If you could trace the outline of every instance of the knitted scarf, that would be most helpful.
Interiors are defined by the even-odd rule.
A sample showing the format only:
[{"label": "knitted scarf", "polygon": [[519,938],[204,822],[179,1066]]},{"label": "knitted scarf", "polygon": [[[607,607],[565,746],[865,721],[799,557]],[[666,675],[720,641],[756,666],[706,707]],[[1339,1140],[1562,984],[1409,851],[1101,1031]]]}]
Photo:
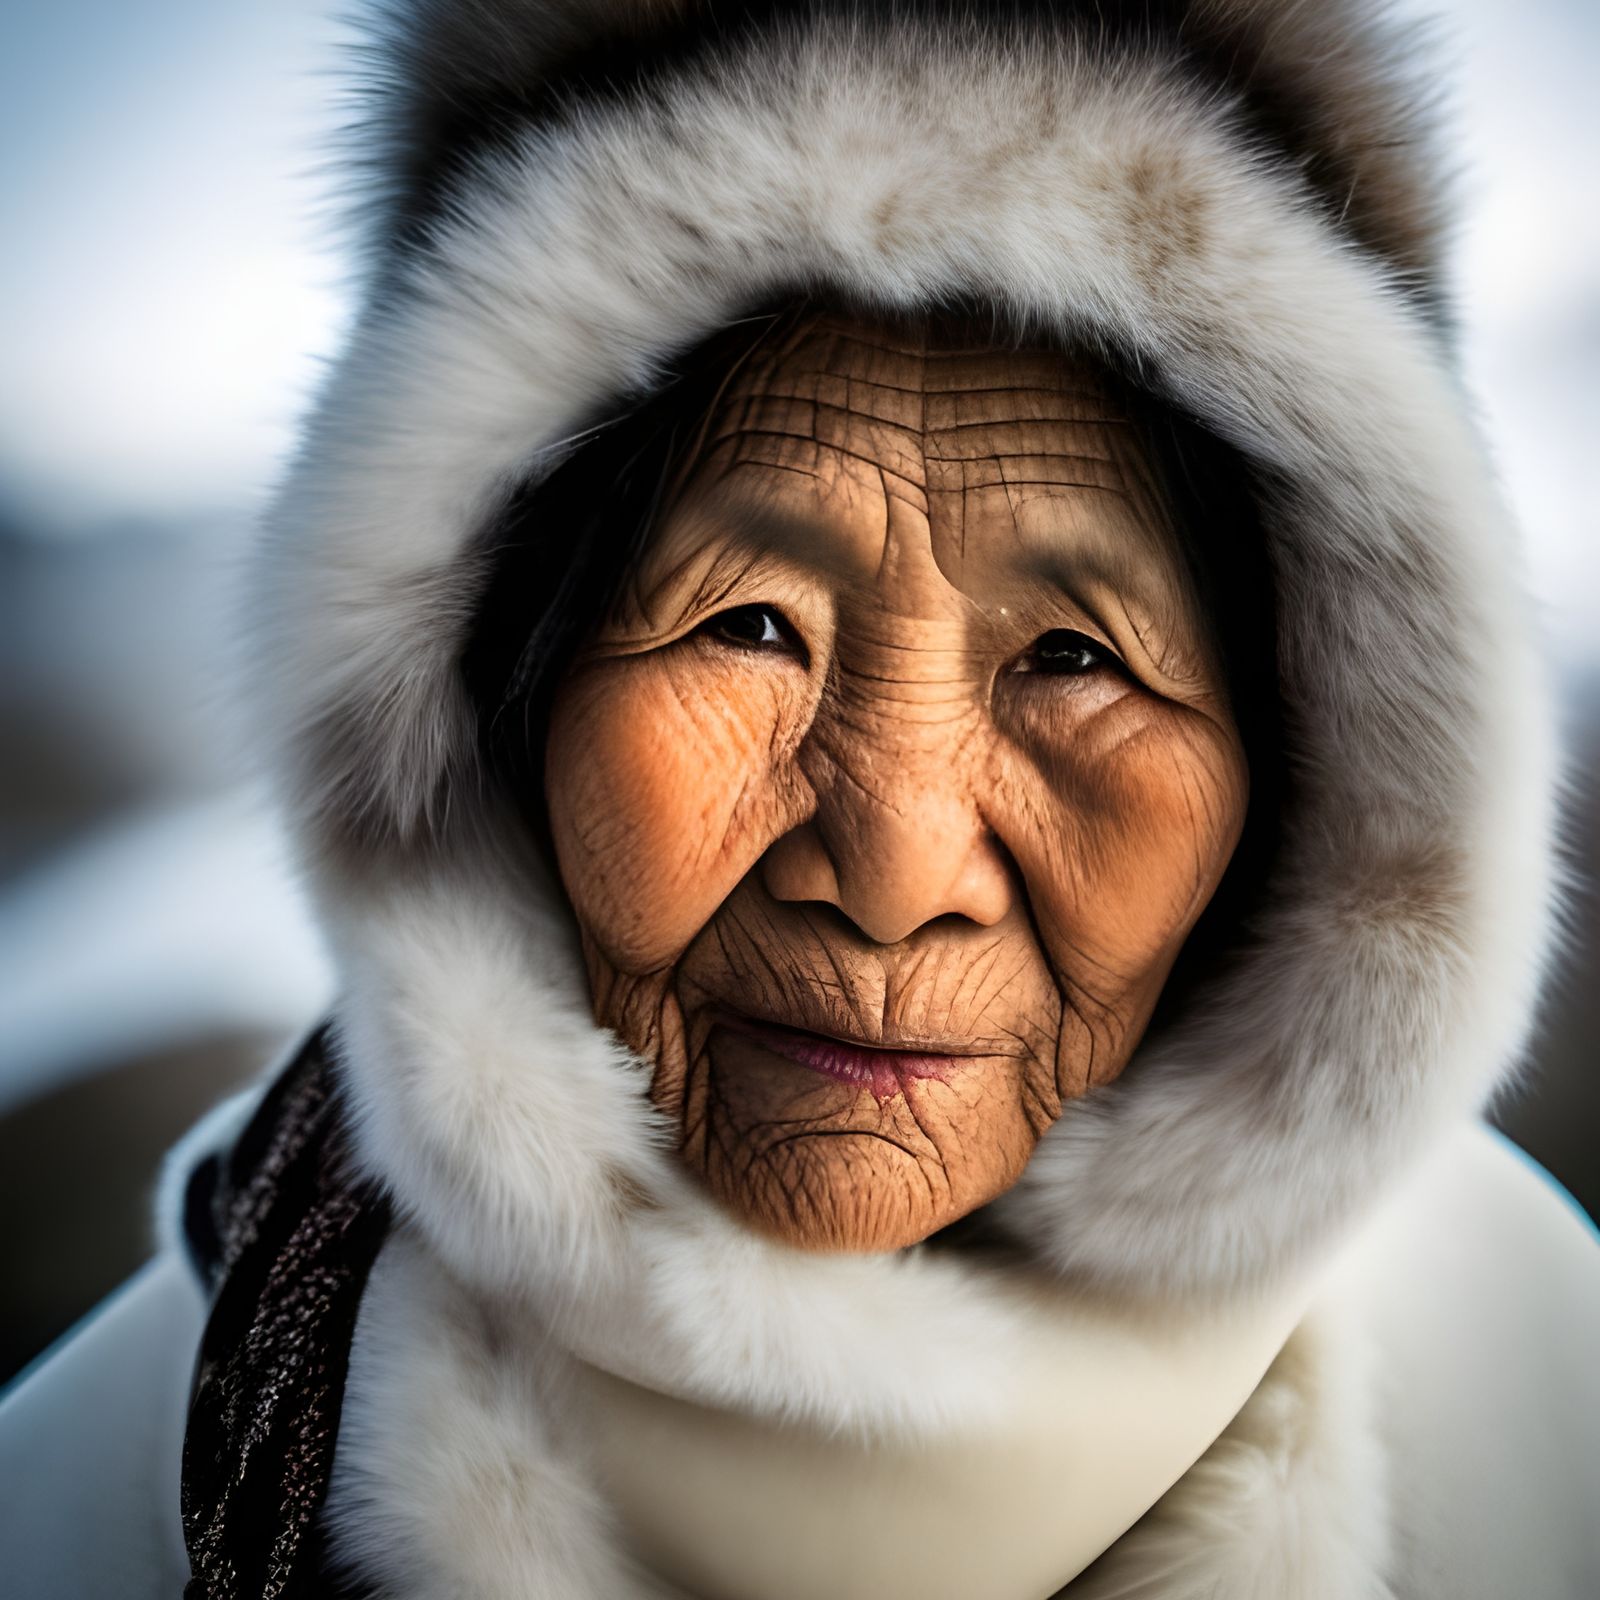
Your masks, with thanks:
[{"label": "knitted scarf", "polygon": [[185,1199],[185,1234],[197,1268],[214,1293],[199,1352],[183,1453],[181,1518],[192,1571],[184,1600],[295,1600],[343,1593],[326,1571],[319,1515],[329,1484],[355,1321],[368,1274],[389,1228],[389,1203],[352,1174],[326,1029],[309,1040],[273,1085],[231,1151],[202,1160],[189,1177]]}]

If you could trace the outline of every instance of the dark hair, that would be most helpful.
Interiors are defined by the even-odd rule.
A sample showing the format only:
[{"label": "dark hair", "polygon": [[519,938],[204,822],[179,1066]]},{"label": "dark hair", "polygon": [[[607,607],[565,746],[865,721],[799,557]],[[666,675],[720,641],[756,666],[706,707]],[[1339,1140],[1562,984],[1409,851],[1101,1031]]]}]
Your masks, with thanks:
[{"label": "dark hair", "polygon": [[[583,443],[547,477],[513,497],[489,536],[491,575],[462,665],[468,691],[477,712],[481,748],[490,774],[514,796],[543,850],[550,848],[543,794],[544,750],[554,692],[578,650],[612,607],[697,447],[705,420],[732,373],[773,338],[828,306],[798,297],[775,310],[744,317],[677,359],[664,382],[647,397],[592,424]],[[1234,926],[1263,879],[1276,836],[1283,777],[1272,577],[1251,476],[1240,456],[1195,420],[1123,375],[1125,363],[1104,362],[1121,403],[1148,452],[1159,487],[1176,521],[1194,582],[1219,644],[1230,699],[1251,768],[1251,800],[1246,830],[1227,875],[1188,944],[1193,952],[1217,947],[1218,941],[1200,930]],[[974,326],[997,348],[1025,337],[993,317],[957,307],[940,313]],[[1195,958],[1189,955],[1167,988],[1182,987]]]},{"label": "dark hair", "polygon": [[480,747],[490,774],[518,797],[543,847],[549,848],[543,801],[543,757],[554,692],[576,653],[620,597],[621,589],[669,501],[671,488],[690,461],[704,423],[731,374],[793,311],[751,316],[717,333],[675,362],[665,381],[648,396],[582,429],[585,441],[545,479],[513,495],[489,538],[490,575],[462,664],[466,686],[477,715]]}]

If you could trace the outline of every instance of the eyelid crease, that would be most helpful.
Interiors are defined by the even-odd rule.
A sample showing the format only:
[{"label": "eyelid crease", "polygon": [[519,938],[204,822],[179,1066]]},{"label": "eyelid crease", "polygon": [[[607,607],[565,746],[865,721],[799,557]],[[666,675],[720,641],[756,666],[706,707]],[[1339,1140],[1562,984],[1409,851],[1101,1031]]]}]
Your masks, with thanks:
[{"label": "eyelid crease", "polygon": [[[1206,636],[1190,641],[1185,637],[1198,621],[1191,615],[1175,616],[1173,627],[1161,628],[1151,614],[1136,609],[1122,592],[1106,588],[1103,597],[1118,614],[1115,622],[1102,618],[1102,624],[1113,638],[1127,641],[1116,650],[1132,676],[1156,693],[1186,706],[1204,693]],[[1164,647],[1159,658],[1147,640],[1154,634]],[[1188,670],[1173,670],[1179,666]]]},{"label": "eyelid crease", "polygon": [[580,659],[594,660],[644,654],[679,643],[720,614],[750,606],[767,606],[780,616],[809,659],[815,646],[809,635],[832,622],[831,599],[823,623],[817,616],[817,599],[822,586],[807,582],[803,573],[779,554],[734,542],[706,540],[659,574],[641,573],[649,581],[635,585],[628,612],[608,618]]},{"label": "eyelid crease", "polygon": [[[1051,578],[1020,600],[1012,598],[1005,607],[984,606],[982,614],[992,634],[1007,635],[1006,652],[1009,661],[1031,648],[1047,633],[1062,631],[1078,632],[1111,654],[1119,665],[1126,665],[1123,651],[1103,617],[1078,592]],[[990,649],[999,641],[991,639]]]},{"label": "eyelid crease", "polygon": [[[1073,562],[1071,571],[1055,563],[1044,576],[1054,594],[1064,598],[1084,622],[1056,622],[1054,626],[1077,627],[1113,653],[1132,681],[1172,701],[1189,705],[1205,694],[1207,638],[1201,621],[1185,598],[1173,611],[1171,625],[1161,625],[1138,593],[1130,593],[1130,586],[1098,569],[1098,563]],[[1148,642],[1154,636],[1162,646],[1159,657]],[[1049,629],[1040,626],[1036,636]]]}]

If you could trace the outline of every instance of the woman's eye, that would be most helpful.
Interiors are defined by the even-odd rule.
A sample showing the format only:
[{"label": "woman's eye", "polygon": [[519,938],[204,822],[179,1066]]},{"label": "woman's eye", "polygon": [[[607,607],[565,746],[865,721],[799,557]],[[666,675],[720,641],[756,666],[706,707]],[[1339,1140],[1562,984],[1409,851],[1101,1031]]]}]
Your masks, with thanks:
[{"label": "woman's eye", "polygon": [[1056,629],[1041,635],[1016,662],[1013,670],[1064,676],[1084,675],[1104,667],[1120,666],[1119,658],[1106,646],[1084,633],[1069,629]]},{"label": "woman's eye", "polygon": [[752,604],[733,608],[715,615],[702,624],[698,631],[727,644],[746,649],[770,649],[789,650],[804,656],[804,650],[795,631],[784,616],[773,606]]}]

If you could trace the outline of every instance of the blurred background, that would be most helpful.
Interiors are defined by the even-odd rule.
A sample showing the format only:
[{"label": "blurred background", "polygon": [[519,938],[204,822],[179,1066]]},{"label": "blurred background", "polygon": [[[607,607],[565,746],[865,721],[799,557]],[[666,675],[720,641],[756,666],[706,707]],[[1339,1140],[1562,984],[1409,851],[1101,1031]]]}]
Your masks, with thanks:
[{"label": "blurred background", "polygon": [[[150,1250],[150,1198],[162,1152],[199,1113],[315,1021],[329,994],[329,976],[272,822],[244,759],[251,736],[229,713],[224,663],[241,614],[233,572],[325,357],[337,347],[349,300],[325,164],[340,112],[341,37],[332,0],[58,0],[5,8],[0,33],[0,681],[0,1382],[134,1269]],[[1566,838],[1578,888],[1572,949],[1551,988],[1524,1092],[1500,1108],[1501,1122],[1596,1214],[1600,1212],[1600,919],[1591,887],[1600,871],[1600,304],[1600,214],[1593,183],[1600,7],[1579,0],[1437,0],[1456,88],[1446,107],[1460,164],[1457,288],[1466,335],[1465,374],[1526,533],[1529,582],[1542,607],[1572,755]]]}]

